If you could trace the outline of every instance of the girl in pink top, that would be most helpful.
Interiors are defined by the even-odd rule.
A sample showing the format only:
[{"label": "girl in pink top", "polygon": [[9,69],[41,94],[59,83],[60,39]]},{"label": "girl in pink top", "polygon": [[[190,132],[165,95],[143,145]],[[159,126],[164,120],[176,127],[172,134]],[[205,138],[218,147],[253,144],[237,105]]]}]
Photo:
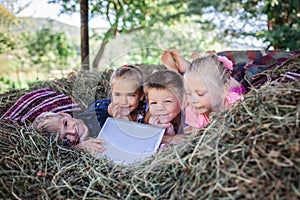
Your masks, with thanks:
[{"label": "girl in pink top", "polygon": [[[191,63],[182,56],[176,49],[171,49],[173,50],[166,50],[162,53],[161,58],[162,61],[165,66],[170,70],[178,72],[182,74],[184,74],[186,70],[190,65]],[[230,83],[229,81],[230,90],[240,94],[244,94],[246,91],[242,84],[241,84],[236,80],[232,77],[230,77]],[[218,57],[223,64],[231,71],[232,71],[233,67],[233,63],[227,57],[223,56],[218,56]],[[198,53],[193,53],[191,56],[192,59],[196,59],[202,56]],[[207,55],[212,54],[216,55],[218,54],[214,51],[206,51],[205,54]]]},{"label": "girl in pink top", "polygon": [[228,63],[228,59],[226,57],[222,57],[212,54],[194,59],[191,64],[185,71],[184,76],[185,87],[188,105],[185,110],[185,123],[190,126],[196,128],[202,128],[209,123],[209,114],[212,112],[217,112],[221,110],[227,106],[234,103],[239,100],[244,98],[237,93],[230,91],[230,73],[232,69],[232,64]]}]

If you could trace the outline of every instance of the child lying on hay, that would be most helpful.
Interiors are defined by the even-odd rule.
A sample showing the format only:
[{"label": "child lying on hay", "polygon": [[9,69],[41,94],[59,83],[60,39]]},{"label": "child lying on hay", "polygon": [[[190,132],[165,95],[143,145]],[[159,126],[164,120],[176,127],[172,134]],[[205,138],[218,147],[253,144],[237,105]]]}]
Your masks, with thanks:
[{"label": "child lying on hay", "polygon": [[30,92],[21,97],[1,118],[1,120],[8,124],[22,126],[27,126],[39,131],[42,131],[46,133],[59,133],[58,138],[76,148],[85,150],[92,153],[98,153],[104,151],[104,147],[100,146],[104,141],[94,138],[88,138],[89,134],[88,128],[82,120],[73,118],[71,114],[81,111],[81,110],[78,104],[74,102],[72,98],[62,93],[53,90],[49,88],[45,88]]}]

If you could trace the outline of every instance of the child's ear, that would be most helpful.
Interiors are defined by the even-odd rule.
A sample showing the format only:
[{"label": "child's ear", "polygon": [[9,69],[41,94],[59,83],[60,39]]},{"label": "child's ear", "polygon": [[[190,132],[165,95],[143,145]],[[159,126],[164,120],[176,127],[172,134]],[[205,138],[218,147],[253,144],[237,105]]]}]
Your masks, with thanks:
[{"label": "child's ear", "polygon": [[70,114],[62,112],[58,112],[58,114],[68,117],[69,117],[73,118],[72,117]]}]

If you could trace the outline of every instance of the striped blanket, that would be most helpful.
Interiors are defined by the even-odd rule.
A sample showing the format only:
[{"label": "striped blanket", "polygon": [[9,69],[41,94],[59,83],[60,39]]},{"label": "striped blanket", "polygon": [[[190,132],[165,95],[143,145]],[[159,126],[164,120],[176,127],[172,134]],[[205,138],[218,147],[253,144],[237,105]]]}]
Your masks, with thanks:
[{"label": "striped blanket", "polygon": [[268,77],[263,73],[267,70],[271,70],[276,69],[280,67],[292,59],[300,55],[300,50],[287,52],[289,51],[271,50],[264,51],[254,50],[250,50],[246,51],[225,51],[216,53],[219,55],[225,56],[232,61],[234,65],[232,74],[234,78],[238,81],[248,90],[250,89],[251,85],[255,87],[260,86],[268,80]]},{"label": "striped blanket", "polygon": [[71,114],[74,112],[82,111],[81,110],[80,106],[74,102],[72,98],[62,93],[53,90],[48,88],[44,88],[30,92],[24,95],[4,114],[0,119],[4,120],[3,119],[13,123],[14,124],[23,124],[27,122],[32,122],[39,115],[44,112],[50,111],[53,112],[65,112]]}]

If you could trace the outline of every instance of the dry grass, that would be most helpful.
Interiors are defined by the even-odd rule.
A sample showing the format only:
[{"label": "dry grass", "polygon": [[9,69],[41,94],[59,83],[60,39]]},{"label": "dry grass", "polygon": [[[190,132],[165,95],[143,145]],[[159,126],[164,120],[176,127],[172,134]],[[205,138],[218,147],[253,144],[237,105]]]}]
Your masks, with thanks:
[{"label": "dry grass", "polygon": [[[265,84],[260,89],[253,88],[245,97],[244,101],[235,105],[230,111],[214,115],[212,123],[207,127],[200,131],[198,135],[182,144],[166,147],[150,159],[132,166],[127,167],[116,165],[104,159],[96,159],[84,152],[75,150],[64,145],[56,139],[49,138],[39,133],[30,131],[25,128],[15,128],[2,124],[0,131],[0,138],[1,164],[0,171],[1,179],[0,199],[7,199],[110,199],[290,199],[300,199],[300,193],[300,86],[300,81],[284,83],[282,79],[275,86],[270,83]],[[83,95],[74,95],[83,107],[92,99],[105,96],[107,91],[107,78],[110,72],[105,72],[98,78],[80,81],[75,77],[48,83],[43,83],[33,86],[30,90],[48,86],[71,95],[80,93],[73,93],[74,82],[79,85],[98,85],[88,90],[83,90]],[[13,91],[1,96],[1,112],[27,91]],[[299,71],[300,63],[297,59],[285,67],[286,71]],[[275,76],[284,71],[280,72],[271,75]]]}]

